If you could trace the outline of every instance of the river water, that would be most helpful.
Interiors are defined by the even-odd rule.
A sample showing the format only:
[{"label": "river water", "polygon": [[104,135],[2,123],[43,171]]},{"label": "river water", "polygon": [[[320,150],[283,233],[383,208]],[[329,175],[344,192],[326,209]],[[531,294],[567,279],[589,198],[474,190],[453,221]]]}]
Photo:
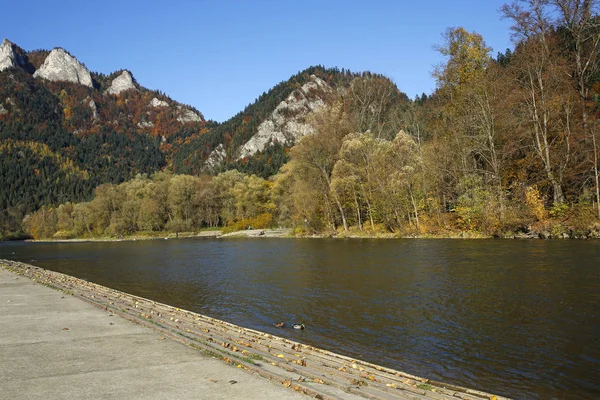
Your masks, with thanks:
[{"label": "river water", "polygon": [[[587,399],[600,398],[600,241],[536,240],[438,240],[221,239],[183,239],[124,242],[50,244],[17,242],[0,244],[0,257],[22,261],[254,329],[268,332],[421,376],[517,398],[576,398]],[[271,325],[277,322],[304,323],[307,330],[279,329]]]}]

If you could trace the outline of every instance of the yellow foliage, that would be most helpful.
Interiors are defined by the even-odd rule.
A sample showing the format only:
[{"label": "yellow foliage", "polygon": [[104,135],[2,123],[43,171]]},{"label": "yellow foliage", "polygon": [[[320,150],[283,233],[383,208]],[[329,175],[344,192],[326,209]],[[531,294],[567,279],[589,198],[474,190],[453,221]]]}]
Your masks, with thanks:
[{"label": "yellow foliage", "polygon": [[273,226],[273,215],[270,213],[264,213],[255,217],[243,219],[225,227],[223,230],[223,233],[228,233],[246,229],[264,229],[269,228]]},{"label": "yellow foliage", "polygon": [[525,193],[525,200],[527,207],[530,212],[536,219],[536,220],[541,221],[547,218],[548,214],[546,210],[538,188],[534,185],[526,188]]}]

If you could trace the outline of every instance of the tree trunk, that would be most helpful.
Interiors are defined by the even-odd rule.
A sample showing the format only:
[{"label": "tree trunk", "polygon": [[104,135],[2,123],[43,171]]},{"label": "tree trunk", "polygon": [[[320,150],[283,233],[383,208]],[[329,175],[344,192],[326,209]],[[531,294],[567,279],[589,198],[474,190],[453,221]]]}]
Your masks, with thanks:
[{"label": "tree trunk", "polygon": [[354,191],[355,207],[356,207],[357,215],[357,219],[359,228],[361,231],[363,230],[362,225],[360,208],[356,191]]},{"label": "tree trunk", "polygon": [[412,203],[414,213],[417,231],[420,232],[420,226],[418,209],[416,204],[415,199],[413,194],[412,185],[408,185],[409,195],[410,193],[411,205]]},{"label": "tree trunk", "polygon": [[598,216],[600,219],[600,186],[599,169],[598,150],[596,138],[595,126],[592,130],[591,134],[593,145],[593,152],[594,156],[593,160],[594,170],[595,186],[596,196],[596,200]]},{"label": "tree trunk", "polygon": [[368,197],[364,188],[363,186],[363,193],[365,196],[365,200],[367,204],[368,212],[371,226],[373,233],[375,229],[374,226],[373,213],[371,203],[370,205],[369,197]]}]

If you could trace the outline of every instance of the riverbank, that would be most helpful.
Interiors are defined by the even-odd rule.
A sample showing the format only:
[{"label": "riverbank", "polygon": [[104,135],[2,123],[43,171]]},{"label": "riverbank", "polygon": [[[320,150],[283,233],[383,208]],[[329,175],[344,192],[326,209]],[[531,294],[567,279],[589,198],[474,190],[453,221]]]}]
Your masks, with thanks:
[{"label": "riverbank", "polygon": [[260,377],[229,366],[190,347],[168,340],[158,332],[133,323],[64,293],[34,282],[0,267],[0,378],[1,386],[0,399],[22,400],[95,399],[188,399],[209,398],[220,399],[239,398],[260,400],[265,399],[278,400],[283,398],[301,400],[307,397]]},{"label": "riverbank", "polygon": [[158,331],[164,337],[178,341],[240,369],[254,373],[280,383],[283,387],[319,398],[353,398],[357,396],[374,399],[397,398],[445,399],[458,398],[468,400],[503,399],[486,393],[426,379],[340,355],[318,348],[232,324],[87,282],[80,279],[17,262],[0,260],[0,267],[30,278],[35,281],[54,288],[64,293],[92,304],[110,314],[120,316]]}]

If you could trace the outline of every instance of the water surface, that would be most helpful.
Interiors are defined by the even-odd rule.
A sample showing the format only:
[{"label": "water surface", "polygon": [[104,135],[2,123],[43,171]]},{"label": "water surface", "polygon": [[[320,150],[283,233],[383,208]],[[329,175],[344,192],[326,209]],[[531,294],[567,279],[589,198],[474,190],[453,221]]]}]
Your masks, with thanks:
[{"label": "water surface", "polygon": [[[165,240],[129,242],[49,244],[19,243],[0,243],[0,258],[15,259],[251,328],[269,332],[421,376],[517,398],[600,398],[600,241],[394,240],[263,239]],[[302,322],[308,327],[305,331],[274,328],[271,323],[283,321],[287,323]]]}]

